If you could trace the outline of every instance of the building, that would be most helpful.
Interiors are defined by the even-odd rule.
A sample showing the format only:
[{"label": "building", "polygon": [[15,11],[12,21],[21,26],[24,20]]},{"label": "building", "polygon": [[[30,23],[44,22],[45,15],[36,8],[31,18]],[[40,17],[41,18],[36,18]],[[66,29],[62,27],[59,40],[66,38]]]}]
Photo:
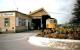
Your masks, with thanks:
[{"label": "building", "polygon": [[39,9],[32,12],[31,11],[29,15],[32,16],[32,22],[34,25],[34,29],[41,29],[41,28],[45,29],[46,27],[46,19],[51,17],[49,15],[47,12],[47,10],[46,12],[44,8],[41,8]]},{"label": "building", "polygon": [[46,19],[50,18],[50,17],[46,11],[42,8],[39,9],[32,12],[29,13],[31,14],[27,14],[29,15],[16,11],[0,11],[0,30],[3,32],[12,32],[23,31],[31,29],[37,29],[35,30],[39,29],[43,29],[41,28],[45,29],[46,27]]},{"label": "building", "polygon": [[0,30],[3,32],[12,32],[21,31],[28,30],[31,26],[31,17],[30,16],[20,12],[16,11],[0,11]]}]

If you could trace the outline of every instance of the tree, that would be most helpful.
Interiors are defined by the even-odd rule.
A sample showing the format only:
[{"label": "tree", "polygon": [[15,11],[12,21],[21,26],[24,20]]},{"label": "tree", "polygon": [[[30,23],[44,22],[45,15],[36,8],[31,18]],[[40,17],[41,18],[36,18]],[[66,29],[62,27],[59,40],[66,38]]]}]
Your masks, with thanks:
[{"label": "tree", "polygon": [[74,11],[73,14],[74,16],[71,22],[72,23],[74,23],[79,24],[80,22],[80,0],[76,0],[77,2],[75,5]]}]

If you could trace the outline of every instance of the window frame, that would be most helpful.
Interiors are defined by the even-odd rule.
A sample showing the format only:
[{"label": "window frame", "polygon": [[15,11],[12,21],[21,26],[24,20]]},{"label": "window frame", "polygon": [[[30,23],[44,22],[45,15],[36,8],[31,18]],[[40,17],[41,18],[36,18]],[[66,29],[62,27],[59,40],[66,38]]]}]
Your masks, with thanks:
[{"label": "window frame", "polygon": [[10,27],[10,18],[4,18],[4,26],[6,27]]}]

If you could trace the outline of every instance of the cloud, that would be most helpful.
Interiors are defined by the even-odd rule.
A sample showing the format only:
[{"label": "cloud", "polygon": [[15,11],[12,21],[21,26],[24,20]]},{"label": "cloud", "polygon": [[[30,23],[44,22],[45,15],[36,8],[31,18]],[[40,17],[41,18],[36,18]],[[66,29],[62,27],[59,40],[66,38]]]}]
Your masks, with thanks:
[{"label": "cloud", "polygon": [[52,18],[56,18],[57,19],[59,24],[69,22],[70,19],[72,15],[71,13],[73,12],[74,5],[76,0],[0,0],[1,4],[0,2],[0,10],[16,10],[18,7],[18,11],[25,13],[29,13],[29,11],[33,11],[42,7],[44,7],[49,14],[50,14]]},{"label": "cloud", "polygon": [[46,3],[47,6],[45,6],[46,10],[48,11],[52,18],[56,18],[57,19],[59,24],[63,24],[62,23],[64,24],[69,22],[72,17],[72,13],[74,8],[74,4],[76,3],[76,0],[53,0],[53,2],[51,1],[50,3]]}]

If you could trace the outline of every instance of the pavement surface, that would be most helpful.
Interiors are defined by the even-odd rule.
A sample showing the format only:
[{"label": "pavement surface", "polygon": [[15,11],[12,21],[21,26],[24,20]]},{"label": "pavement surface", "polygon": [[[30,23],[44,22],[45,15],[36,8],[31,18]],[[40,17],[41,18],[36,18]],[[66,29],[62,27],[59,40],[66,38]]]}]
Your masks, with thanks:
[{"label": "pavement surface", "polygon": [[41,31],[36,30],[34,31],[27,32],[19,33],[11,33],[5,34],[7,33],[3,34],[0,34],[0,50],[59,50],[61,49],[57,49],[44,47],[35,46],[29,43],[28,41],[29,37],[34,35],[40,32]]}]

